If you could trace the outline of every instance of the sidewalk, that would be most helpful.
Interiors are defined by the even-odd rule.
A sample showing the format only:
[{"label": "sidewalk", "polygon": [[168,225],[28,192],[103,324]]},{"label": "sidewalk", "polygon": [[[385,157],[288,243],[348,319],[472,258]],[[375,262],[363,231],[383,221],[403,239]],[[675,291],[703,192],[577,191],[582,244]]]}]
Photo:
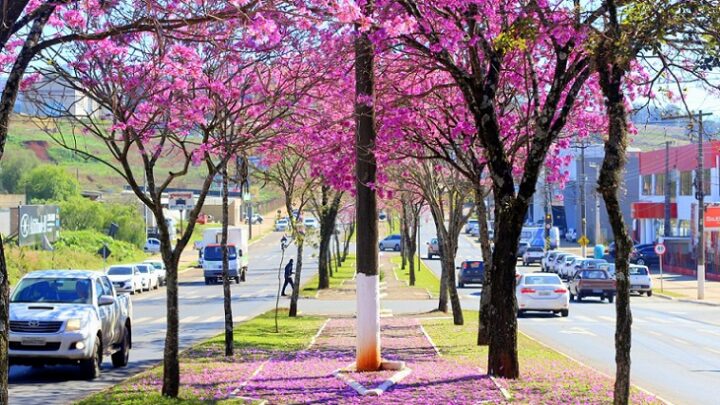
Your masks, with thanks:
[{"label": "sidewalk", "polygon": [[714,306],[720,306],[720,282],[705,280],[704,296],[703,300],[697,300],[697,280],[695,277],[668,273],[663,274],[662,281],[658,269],[652,269],[652,274],[654,294],[660,297],[668,299],[674,299],[683,302],[689,302]]}]

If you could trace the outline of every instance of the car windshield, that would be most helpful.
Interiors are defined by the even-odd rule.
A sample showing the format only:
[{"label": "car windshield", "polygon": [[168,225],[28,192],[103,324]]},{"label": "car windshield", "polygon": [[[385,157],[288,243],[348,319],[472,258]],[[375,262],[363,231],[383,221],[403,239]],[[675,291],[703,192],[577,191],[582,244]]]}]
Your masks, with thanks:
[{"label": "car windshield", "polygon": [[598,270],[594,271],[586,271],[582,272],[582,278],[585,279],[608,279],[607,274],[603,271]]},{"label": "car windshield", "polygon": [[83,279],[63,278],[27,278],[20,281],[11,298],[11,302],[18,303],[70,303],[91,304],[91,299],[90,280]]},{"label": "car windshield", "polygon": [[159,270],[162,269],[162,265],[163,264],[154,262],[152,263],[147,263],[150,264],[154,268]]},{"label": "car windshield", "polygon": [[[222,260],[222,246],[209,246],[205,248],[204,255],[204,260],[214,261],[213,260],[217,261]],[[236,260],[236,251],[234,246],[228,246],[228,256],[229,260]]]},{"label": "car windshield", "polygon": [[149,271],[148,267],[144,266],[137,266],[140,272],[145,274],[149,273]]},{"label": "car windshield", "polygon": [[389,240],[400,239],[400,235],[391,235],[387,237],[386,236],[385,240]]},{"label": "car windshield", "polygon": [[131,267],[111,267],[107,272],[108,275],[131,275],[133,274],[132,269]]},{"label": "car windshield", "polygon": [[526,276],[524,282],[525,285],[558,285],[562,284],[560,278],[555,275],[549,275],[545,276]]},{"label": "car windshield", "polygon": [[642,267],[630,267],[629,272],[630,275],[648,275],[648,271],[646,268]]}]

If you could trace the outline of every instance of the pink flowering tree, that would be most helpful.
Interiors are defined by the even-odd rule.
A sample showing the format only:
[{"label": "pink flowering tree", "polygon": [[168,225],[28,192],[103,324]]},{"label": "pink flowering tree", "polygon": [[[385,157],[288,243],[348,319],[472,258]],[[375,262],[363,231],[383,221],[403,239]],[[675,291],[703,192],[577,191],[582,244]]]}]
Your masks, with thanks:
[{"label": "pink flowering tree", "polygon": [[[25,72],[41,51],[52,49],[62,44],[84,41],[96,41],[115,36],[156,30],[168,33],[180,28],[202,23],[209,20],[220,21],[243,15],[246,8],[224,2],[204,1],[189,2],[178,0],[129,2],[125,0],[109,2],[94,0],[51,1],[47,0],[1,0],[0,4],[2,23],[0,27],[0,70],[7,75],[0,99],[0,160],[3,156],[11,116]],[[0,323],[0,403],[7,403],[8,355],[8,308],[9,286],[2,242],[0,239]],[[135,12],[127,13],[127,8],[135,8]]]}]

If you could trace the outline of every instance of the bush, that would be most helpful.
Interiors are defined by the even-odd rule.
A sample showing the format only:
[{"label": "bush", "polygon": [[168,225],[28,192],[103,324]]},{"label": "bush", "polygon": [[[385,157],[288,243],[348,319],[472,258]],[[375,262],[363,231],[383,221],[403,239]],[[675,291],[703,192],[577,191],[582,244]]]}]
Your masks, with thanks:
[{"label": "bush", "polygon": [[64,231],[94,230],[101,233],[105,233],[112,222],[118,224],[119,230],[114,238],[131,243],[139,247],[145,243],[145,226],[143,218],[138,213],[136,207],[132,205],[110,204],[93,201],[80,197],[73,197],[68,200],[59,202],[62,225]]},{"label": "bush", "polygon": [[12,194],[24,194],[25,190],[20,185],[22,176],[35,168],[39,164],[39,160],[33,152],[26,150],[19,150],[12,153],[7,153],[0,164],[0,189]]},{"label": "bush", "polygon": [[64,201],[80,195],[80,186],[76,179],[69,174],[62,167],[47,165],[40,165],[23,175],[20,184],[21,189],[26,190],[29,201],[46,201],[50,200],[57,201]]}]

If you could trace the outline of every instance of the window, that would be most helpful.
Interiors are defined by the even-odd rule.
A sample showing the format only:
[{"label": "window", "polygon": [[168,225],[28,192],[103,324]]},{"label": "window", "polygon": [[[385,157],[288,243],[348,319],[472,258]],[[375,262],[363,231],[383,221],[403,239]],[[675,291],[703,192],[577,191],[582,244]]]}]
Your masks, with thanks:
[{"label": "window", "polygon": [[688,196],[693,195],[693,185],[692,172],[689,171],[685,172],[680,172],[680,195],[684,196]]},{"label": "window", "polygon": [[100,299],[100,298],[103,294],[103,287],[99,280],[100,279],[96,279],[94,285],[95,283],[95,290],[96,298],[96,302],[99,303]]},{"label": "window", "polygon": [[643,175],[642,178],[642,195],[652,195],[652,175]]},{"label": "window", "polygon": [[665,194],[665,175],[663,174],[656,174],[655,177],[655,184],[654,191],[655,189],[654,195],[660,196]]},{"label": "window", "polygon": [[113,289],[112,284],[107,277],[101,277],[100,279],[102,283],[103,287],[103,294],[106,295],[113,296]]}]

